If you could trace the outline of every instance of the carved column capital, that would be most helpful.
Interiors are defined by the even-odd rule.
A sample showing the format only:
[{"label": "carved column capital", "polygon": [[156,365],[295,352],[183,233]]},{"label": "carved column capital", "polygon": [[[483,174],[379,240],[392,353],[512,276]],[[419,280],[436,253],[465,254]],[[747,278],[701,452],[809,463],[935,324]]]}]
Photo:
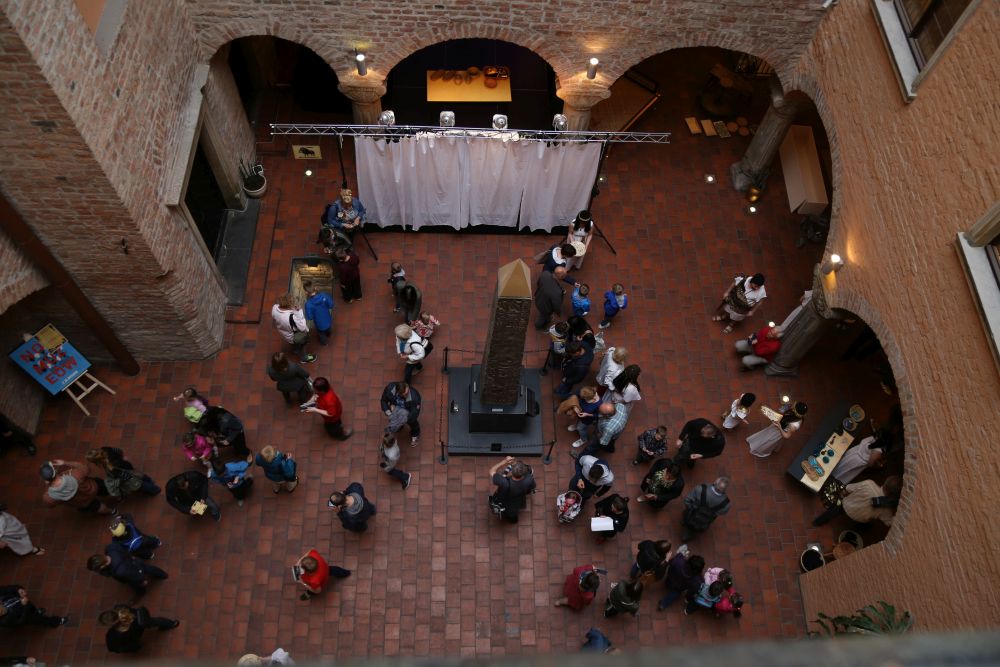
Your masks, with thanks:
[{"label": "carved column capital", "polygon": [[353,77],[345,77],[338,85],[338,90],[351,100],[352,102],[365,104],[373,102],[380,99],[386,92],[386,88],[383,82],[375,80],[367,80],[367,77],[351,76]]},{"label": "carved column capital", "polygon": [[610,97],[611,93],[609,89],[599,84],[578,82],[573,82],[559,88],[556,92],[557,97],[563,100],[565,105],[579,111],[587,111],[601,101]]}]

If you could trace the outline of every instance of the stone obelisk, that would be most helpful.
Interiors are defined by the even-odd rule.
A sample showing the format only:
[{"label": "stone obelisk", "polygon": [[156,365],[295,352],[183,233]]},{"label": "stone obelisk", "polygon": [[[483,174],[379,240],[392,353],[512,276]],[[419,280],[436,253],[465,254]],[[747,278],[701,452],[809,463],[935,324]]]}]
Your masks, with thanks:
[{"label": "stone obelisk", "polygon": [[516,403],[519,395],[525,338],[529,322],[532,297],[530,269],[524,261],[519,259],[501,267],[498,271],[497,289],[479,377],[481,401],[486,404],[509,405]]}]

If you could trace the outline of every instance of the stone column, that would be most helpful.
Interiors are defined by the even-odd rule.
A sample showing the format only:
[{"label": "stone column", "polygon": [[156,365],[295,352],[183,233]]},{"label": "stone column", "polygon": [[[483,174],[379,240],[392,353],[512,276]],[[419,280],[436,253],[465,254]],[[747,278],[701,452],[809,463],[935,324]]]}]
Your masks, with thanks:
[{"label": "stone column", "polygon": [[745,191],[752,185],[767,179],[772,163],[788,130],[800,107],[799,101],[785,97],[780,90],[780,84],[775,76],[772,80],[772,90],[771,103],[742,159],[731,166],[730,173],[734,188],[739,191]]},{"label": "stone column", "polygon": [[610,97],[611,93],[605,86],[584,80],[588,82],[573,82],[561,87],[557,90],[556,95],[565,102],[562,112],[567,118],[569,130],[578,131],[585,131],[589,129],[591,109],[597,103]]},{"label": "stone column", "polygon": [[796,317],[785,328],[780,349],[774,360],[765,367],[765,373],[769,376],[792,376],[798,374],[798,366],[802,359],[823,335],[827,328],[839,317],[829,308],[825,282],[818,263],[814,269],[814,280],[811,300],[807,302]]},{"label": "stone column", "polygon": [[356,75],[342,76],[337,89],[352,101],[353,117],[354,124],[369,125],[378,125],[378,116],[382,113],[381,98],[386,92],[384,81],[372,76],[370,70],[368,75],[364,77]]}]

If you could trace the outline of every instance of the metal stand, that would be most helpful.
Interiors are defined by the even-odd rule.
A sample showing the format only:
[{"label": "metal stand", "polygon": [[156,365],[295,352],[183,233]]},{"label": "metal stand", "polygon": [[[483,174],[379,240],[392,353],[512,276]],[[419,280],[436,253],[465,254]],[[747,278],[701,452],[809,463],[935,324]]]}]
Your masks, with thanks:
[{"label": "metal stand", "polygon": [[448,462],[447,448],[443,440],[439,440],[441,452],[440,456],[438,460],[439,464],[446,465]]},{"label": "metal stand", "polygon": [[[593,200],[600,194],[600,189],[599,185],[602,169],[608,153],[609,145],[608,141],[603,141],[602,144],[601,154],[598,165],[597,172],[588,202],[587,209],[591,209]],[[595,232],[606,244],[614,255],[617,255],[617,251],[595,221],[593,221],[592,225]]]}]

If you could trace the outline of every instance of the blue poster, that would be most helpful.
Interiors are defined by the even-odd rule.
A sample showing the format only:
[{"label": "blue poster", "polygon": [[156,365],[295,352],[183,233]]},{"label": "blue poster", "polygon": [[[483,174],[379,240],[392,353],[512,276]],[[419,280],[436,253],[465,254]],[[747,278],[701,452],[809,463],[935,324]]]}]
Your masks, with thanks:
[{"label": "blue poster", "polygon": [[67,341],[49,351],[33,336],[8,356],[53,395],[58,394],[84,374],[91,366],[88,360]]}]

